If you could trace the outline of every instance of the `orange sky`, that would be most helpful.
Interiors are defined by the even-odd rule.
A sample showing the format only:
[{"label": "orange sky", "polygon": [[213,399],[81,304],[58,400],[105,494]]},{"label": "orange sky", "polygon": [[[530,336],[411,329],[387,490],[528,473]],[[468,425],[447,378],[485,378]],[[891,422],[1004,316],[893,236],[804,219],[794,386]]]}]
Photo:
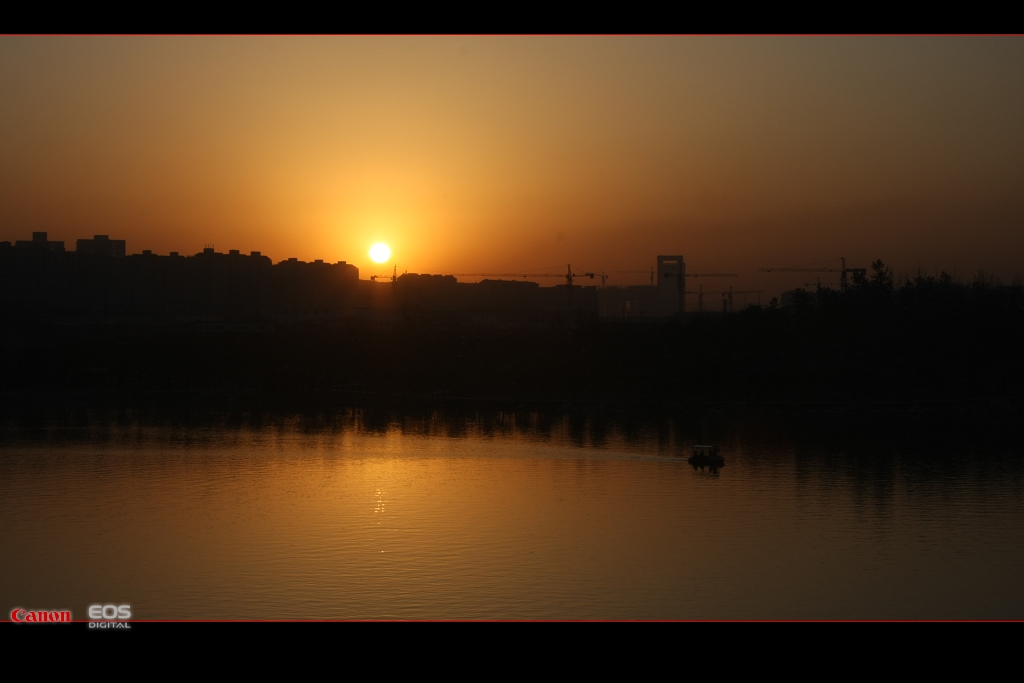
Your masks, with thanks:
[{"label": "orange sky", "polygon": [[374,271],[366,251],[375,240],[390,243],[399,271],[454,272],[583,269],[608,271],[612,285],[647,281],[619,271],[648,269],[657,253],[682,253],[692,270],[737,271],[743,278],[705,282],[705,287],[781,289],[813,278],[757,273],[760,267],[794,265],[846,256],[854,266],[882,258],[899,270],[947,268],[967,277],[981,268],[1011,278],[1024,273],[1024,125],[1024,38],[753,37],[0,37],[0,239],[22,239],[37,229],[69,242],[99,232],[128,240],[128,251],[195,253],[211,242],[218,249],[260,250],[274,258],[348,260],[366,277]]}]

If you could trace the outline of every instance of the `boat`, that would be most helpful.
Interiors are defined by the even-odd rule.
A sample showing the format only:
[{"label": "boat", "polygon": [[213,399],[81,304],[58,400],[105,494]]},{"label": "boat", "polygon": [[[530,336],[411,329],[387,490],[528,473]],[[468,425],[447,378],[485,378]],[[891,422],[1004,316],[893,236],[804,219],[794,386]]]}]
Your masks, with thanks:
[{"label": "boat", "polygon": [[713,445],[695,444],[693,454],[686,460],[695,468],[702,468],[706,467],[713,471],[725,465],[724,457],[721,456],[718,445]]}]

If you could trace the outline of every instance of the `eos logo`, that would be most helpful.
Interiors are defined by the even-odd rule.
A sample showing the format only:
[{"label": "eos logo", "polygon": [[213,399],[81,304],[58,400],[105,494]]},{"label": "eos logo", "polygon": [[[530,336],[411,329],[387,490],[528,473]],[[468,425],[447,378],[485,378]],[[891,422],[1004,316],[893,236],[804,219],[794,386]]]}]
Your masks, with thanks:
[{"label": "eos logo", "polygon": [[90,619],[89,626],[90,629],[131,629],[131,624],[125,620],[131,619],[131,608],[130,604],[116,605],[109,604],[105,605],[94,604],[89,606],[88,611],[88,615]]},{"label": "eos logo", "polygon": [[89,618],[93,620],[126,620],[131,618],[131,608],[129,604],[119,605],[103,605],[95,604],[89,606],[88,611]]}]

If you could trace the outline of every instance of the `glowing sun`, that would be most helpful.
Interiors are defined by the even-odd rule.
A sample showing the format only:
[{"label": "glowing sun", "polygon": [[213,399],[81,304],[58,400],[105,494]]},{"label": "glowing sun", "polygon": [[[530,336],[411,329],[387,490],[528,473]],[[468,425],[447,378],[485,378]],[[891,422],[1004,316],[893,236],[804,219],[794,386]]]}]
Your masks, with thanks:
[{"label": "glowing sun", "polygon": [[370,258],[376,263],[384,263],[391,257],[391,249],[384,243],[377,243],[372,245],[369,251]]}]

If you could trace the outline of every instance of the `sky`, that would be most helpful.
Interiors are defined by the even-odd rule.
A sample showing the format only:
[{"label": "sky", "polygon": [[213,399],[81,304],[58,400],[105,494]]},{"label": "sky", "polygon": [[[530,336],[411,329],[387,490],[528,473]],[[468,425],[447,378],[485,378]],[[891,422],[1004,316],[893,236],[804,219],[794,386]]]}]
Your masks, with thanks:
[{"label": "sky", "polygon": [[[588,270],[608,273],[608,285],[644,283],[657,254],[683,254],[690,272],[732,272],[741,277],[701,280],[707,289],[765,290],[765,297],[815,280],[813,274],[761,273],[760,268],[814,264],[835,268],[839,256],[862,268],[881,258],[899,274],[948,270],[968,279],[981,270],[1011,280],[1024,272],[1024,37],[770,37],[658,36],[40,37],[0,36],[0,240],[26,239],[35,230],[68,242],[100,233],[127,240],[128,252],[259,250],[273,259],[344,260],[359,266],[361,277],[389,271],[447,273]],[[376,267],[367,253],[375,241],[389,244],[393,261]],[[838,276],[824,273],[822,284],[838,284]]]}]

